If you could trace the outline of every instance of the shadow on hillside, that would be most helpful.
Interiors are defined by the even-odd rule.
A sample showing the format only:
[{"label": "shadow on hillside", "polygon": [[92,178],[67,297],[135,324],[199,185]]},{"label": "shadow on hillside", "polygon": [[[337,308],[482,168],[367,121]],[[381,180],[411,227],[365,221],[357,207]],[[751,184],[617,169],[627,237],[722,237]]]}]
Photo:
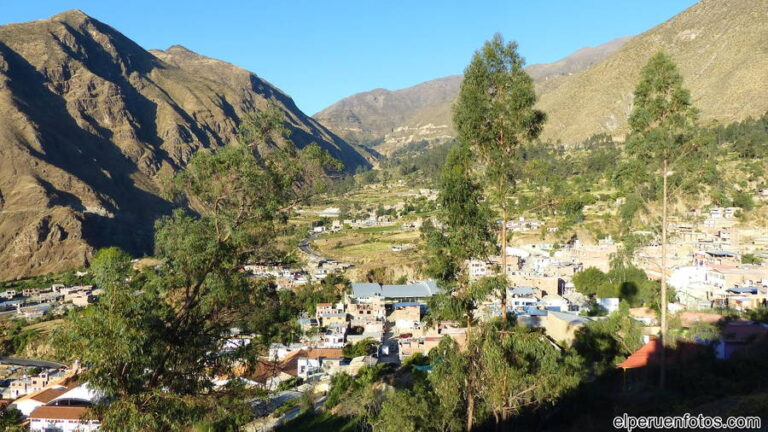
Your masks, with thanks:
[{"label": "shadow on hillside", "polygon": [[497,426],[492,421],[477,427],[479,431],[516,430],[561,431],[565,432],[613,430],[613,418],[625,414],[637,416],[682,415],[686,413],[713,416],[763,416],[764,427],[768,417],[768,379],[765,362],[768,357],[768,335],[763,335],[733,355],[727,360],[717,360],[713,348],[691,343],[681,343],[667,351],[667,382],[664,390],[659,389],[659,365],[652,362],[649,366],[623,370],[615,367],[602,374],[585,379],[579,386],[561,397],[552,404],[542,408],[524,410],[505,423]]},{"label": "shadow on hillside", "polygon": [[[7,74],[10,79],[8,85],[12,93],[21,101],[17,106],[37,127],[37,133],[42,149],[37,149],[29,144],[26,148],[33,156],[65,171],[90,186],[99,198],[101,206],[115,217],[110,217],[94,212],[85,213],[85,239],[95,247],[118,246],[134,254],[151,253],[152,249],[154,221],[159,217],[170,212],[173,204],[138,187],[132,177],[137,171],[136,161],[132,161],[110,140],[110,136],[101,136],[82,129],[68,111],[65,99],[52,91],[46,78],[21,56],[4,44],[0,43],[0,52],[9,65]],[[56,189],[50,182],[43,180],[42,184],[55,198],[53,202],[82,212],[86,207],[75,194]],[[133,105],[131,111],[142,112],[144,117],[153,117],[157,106],[136,92],[132,93],[123,87],[131,87],[122,82],[121,91],[126,90],[126,103]],[[159,143],[153,127],[140,131],[150,143]],[[106,74],[112,77],[112,72],[101,70]]]}]

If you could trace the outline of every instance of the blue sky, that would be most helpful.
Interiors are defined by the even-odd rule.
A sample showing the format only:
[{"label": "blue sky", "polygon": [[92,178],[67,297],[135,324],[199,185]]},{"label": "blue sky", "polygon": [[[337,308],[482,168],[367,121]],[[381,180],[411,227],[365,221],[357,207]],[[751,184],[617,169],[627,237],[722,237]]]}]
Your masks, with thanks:
[{"label": "blue sky", "polygon": [[696,0],[560,0],[538,1],[510,0],[277,0],[273,1],[249,0],[138,0],[124,1],[100,0],[4,0],[1,7],[0,24],[43,19],[67,9],[79,9],[114,27],[146,48],[164,48],[177,43],[202,54],[228,61],[251,70],[291,95],[303,111],[312,114],[346,96],[376,88],[398,89],[443,76],[462,72],[474,51],[496,32],[519,42],[520,50],[529,64],[555,61],[584,46],[593,46],[621,36],[641,33],[670,18],[693,4]]}]

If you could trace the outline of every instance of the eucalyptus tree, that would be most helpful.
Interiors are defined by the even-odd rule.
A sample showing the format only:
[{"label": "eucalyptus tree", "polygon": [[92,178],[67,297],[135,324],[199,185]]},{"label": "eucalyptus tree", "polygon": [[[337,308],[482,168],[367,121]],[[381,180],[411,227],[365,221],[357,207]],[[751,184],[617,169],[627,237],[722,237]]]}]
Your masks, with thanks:
[{"label": "eucalyptus tree", "polygon": [[434,297],[430,304],[430,316],[434,319],[444,319],[465,320],[467,326],[471,327],[476,301],[481,294],[472,289],[467,272],[466,263],[469,259],[487,257],[495,249],[490,223],[490,211],[481,196],[481,186],[475,177],[470,149],[465,145],[460,144],[450,149],[440,177],[440,191],[438,197],[440,207],[437,226],[428,225],[424,232],[426,239],[427,257],[425,270],[428,275],[436,279],[445,287],[449,288],[445,293]]},{"label": "eucalyptus tree", "polygon": [[505,328],[504,323],[496,322],[483,327],[483,332],[471,343],[478,344],[480,368],[483,385],[480,396],[492,413],[497,424],[503,423],[526,408],[533,408],[551,403],[568,390],[576,386],[580,381],[581,364],[578,357],[562,353],[543,333],[520,327]]},{"label": "eucalyptus tree", "polygon": [[[533,80],[524,69],[524,59],[518,54],[516,42],[505,43],[500,33],[496,35],[476,52],[466,70],[454,111],[453,119],[460,141],[470,146],[482,163],[485,175],[485,182],[492,198],[501,210],[500,240],[501,244],[502,274],[506,275],[507,261],[506,253],[507,237],[507,224],[510,206],[510,195],[515,191],[520,175],[521,148],[526,143],[535,140],[540,134],[546,117],[544,113],[534,108],[536,101]],[[506,318],[506,295],[501,295],[502,315]]]},{"label": "eucalyptus tree", "polygon": [[[192,157],[187,167],[172,178],[168,188],[184,207],[157,221],[155,228],[155,256],[161,264],[141,272],[133,269],[129,257],[115,248],[98,252],[92,266],[95,280],[106,292],[99,303],[73,316],[57,335],[61,355],[85,364],[84,380],[105,393],[113,403],[96,408],[105,431],[158,430],[188,430],[191,424],[201,421],[234,428],[250,415],[227,402],[247,400],[243,388],[233,385],[215,389],[210,378],[219,375],[231,375],[236,364],[250,364],[263,346],[285,329],[294,314],[286,313],[287,301],[269,281],[256,282],[243,269],[250,261],[281,256],[275,240],[291,209],[322,189],[328,178],[322,174],[340,166],[315,144],[297,150],[285,136],[273,107],[266,114],[256,115],[241,127],[241,142],[210,151],[201,150]],[[234,328],[255,335],[250,345],[231,351],[221,349]]]},{"label": "eucalyptus tree", "polygon": [[[674,169],[690,158],[696,149],[695,128],[698,113],[691,101],[690,92],[683,87],[683,79],[671,57],[663,52],[657,52],[641,70],[640,79],[634,91],[634,104],[629,120],[631,131],[627,141],[627,151],[639,161],[658,167],[662,182],[661,213],[661,287],[660,291],[661,339],[662,343],[666,342],[667,330],[667,261],[669,185],[669,177],[675,174]],[[660,384],[663,389],[665,378],[665,368],[662,360]]]}]

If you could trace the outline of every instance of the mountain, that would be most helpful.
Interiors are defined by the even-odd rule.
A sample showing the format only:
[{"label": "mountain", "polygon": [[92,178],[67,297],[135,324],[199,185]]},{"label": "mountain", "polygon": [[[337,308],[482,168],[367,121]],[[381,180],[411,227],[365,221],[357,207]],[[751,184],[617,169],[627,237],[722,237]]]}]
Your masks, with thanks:
[{"label": "mountain", "polygon": [[198,149],[221,147],[234,140],[241,115],[274,102],[285,113],[293,142],[300,147],[314,141],[345,163],[347,169],[370,165],[371,156],[365,149],[349,144],[300,111],[291,98],[258,76],[231,64],[201,56],[177,45],[165,51],[147,51],[114,29],[78,11],[69,11],[45,20],[0,26],[0,211],[0,280],[63,270],[86,263],[95,247],[118,245],[136,254],[151,252],[153,222],[171,209],[171,203],[162,198],[161,179],[183,167]]},{"label": "mountain", "polygon": [[663,50],[670,54],[678,65],[686,86],[691,92],[693,102],[701,111],[701,119],[705,122],[717,121],[726,123],[765,113],[768,109],[768,9],[766,0],[703,0],[664,23],[634,38],[605,60],[577,74],[546,81],[539,86],[539,108],[548,113],[549,119],[544,131],[544,138],[570,143],[577,142],[593,134],[602,132],[622,136],[626,130],[626,120],[632,106],[633,93],[641,68],[656,51]]},{"label": "mountain", "polygon": [[[641,68],[653,54],[660,50],[668,52],[678,64],[686,87],[690,89],[694,103],[701,111],[701,121],[726,123],[765,113],[768,108],[768,3],[764,0],[702,0],[675,17],[638,36],[618,39],[597,47],[583,49],[562,60],[550,64],[529,66],[527,70],[535,79],[540,108],[549,116],[541,138],[568,144],[577,143],[596,133],[606,133],[621,137],[626,131],[626,121],[632,106],[633,92]],[[420,140],[439,141],[454,135],[451,125],[450,107],[458,92],[461,76],[452,76],[396,91],[377,90],[351,96],[317,113],[314,117],[345,139],[362,144],[377,144],[376,150],[387,155],[406,143]],[[441,99],[423,98],[429,101],[420,105],[421,93],[439,94]],[[439,93],[434,92],[433,87],[438,84],[442,87]]]},{"label": "mountain", "polygon": [[[422,83],[406,89],[392,91],[381,89],[361,93],[345,98],[314,115],[315,118],[348,141],[375,147],[378,152],[389,154],[409,143],[425,140],[431,142],[443,142],[452,138],[455,133],[452,127],[451,107],[458,93],[463,75],[453,75]],[[553,63],[532,65],[526,68],[530,75],[538,82],[581,71],[607,57],[629,41],[633,37],[622,37],[596,47],[583,48],[569,56]]]}]

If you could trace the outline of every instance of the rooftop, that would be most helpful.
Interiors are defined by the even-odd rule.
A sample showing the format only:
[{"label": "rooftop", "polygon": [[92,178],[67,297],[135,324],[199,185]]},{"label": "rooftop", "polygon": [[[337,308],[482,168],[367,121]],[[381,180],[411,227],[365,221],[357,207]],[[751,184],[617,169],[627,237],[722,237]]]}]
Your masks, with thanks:
[{"label": "rooftop", "polygon": [[377,296],[387,298],[425,298],[430,297],[440,292],[435,281],[431,280],[421,281],[403,285],[381,285],[377,283],[352,283],[353,296],[361,298]]},{"label": "rooftop", "polygon": [[88,412],[89,408],[85,407],[59,406],[40,406],[33,411],[29,416],[30,419],[47,419],[70,420],[77,420],[84,419]]}]

